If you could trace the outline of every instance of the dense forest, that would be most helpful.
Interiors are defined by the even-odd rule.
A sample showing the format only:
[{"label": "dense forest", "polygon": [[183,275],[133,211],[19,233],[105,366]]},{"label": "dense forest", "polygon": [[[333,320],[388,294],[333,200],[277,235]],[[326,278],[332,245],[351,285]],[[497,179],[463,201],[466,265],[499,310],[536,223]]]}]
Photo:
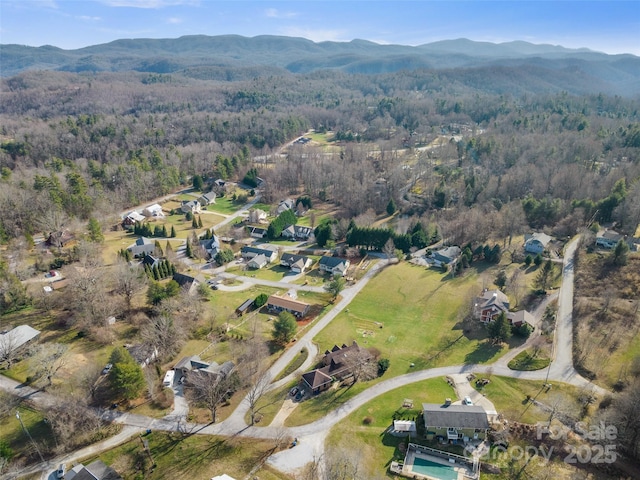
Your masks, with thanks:
[{"label": "dense forest", "polygon": [[[408,215],[435,215],[453,241],[484,240],[497,228],[502,234],[526,228],[556,228],[567,234],[589,221],[617,222],[623,230],[631,231],[639,221],[640,126],[638,122],[639,100],[601,94],[577,96],[564,92],[542,95],[493,94],[482,89],[449,82],[433,72],[420,70],[376,75],[353,75],[332,71],[259,77],[235,82],[198,80],[182,76],[135,73],[96,73],[28,72],[2,81],[0,166],[2,173],[0,239],[7,240],[56,229],[55,219],[104,217],[172,191],[196,174],[205,178],[242,179],[251,167],[266,181],[264,194],[268,202],[297,191],[335,202],[347,218],[356,217],[371,209],[380,214],[391,199]],[[309,130],[335,132],[335,147],[330,150],[295,144],[285,157],[268,157],[287,142]],[[439,136],[449,140],[435,148],[426,146]]]}]

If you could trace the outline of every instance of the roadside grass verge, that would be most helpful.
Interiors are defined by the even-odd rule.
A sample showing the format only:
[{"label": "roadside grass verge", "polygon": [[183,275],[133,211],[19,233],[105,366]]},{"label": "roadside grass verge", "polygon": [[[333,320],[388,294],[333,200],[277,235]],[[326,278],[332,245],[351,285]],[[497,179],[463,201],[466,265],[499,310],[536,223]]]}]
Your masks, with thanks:
[{"label": "roadside grass verge", "polygon": [[[99,456],[85,459],[82,463],[87,464],[98,458],[118,471],[123,478],[165,479],[188,480],[196,478],[208,478],[230,472],[237,478],[247,477],[252,468],[262,462],[274,449],[274,442],[237,437],[227,439],[215,436],[154,432],[143,437],[137,437]],[[149,452],[145,452],[142,439],[148,440]],[[265,478],[289,478],[281,475],[277,477],[263,477]]]},{"label": "roadside grass verge", "polygon": [[300,352],[296,356],[287,366],[274,380],[275,381],[282,380],[280,379],[284,378],[295,371],[305,362],[308,357],[309,352],[306,348],[302,348]]},{"label": "roadside grass verge", "polygon": [[539,370],[547,367],[550,362],[550,358],[543,356],[534,356],[530,350],[525,350],[512,359],[508,364],[508,367],[513,370],[528,371]]}]

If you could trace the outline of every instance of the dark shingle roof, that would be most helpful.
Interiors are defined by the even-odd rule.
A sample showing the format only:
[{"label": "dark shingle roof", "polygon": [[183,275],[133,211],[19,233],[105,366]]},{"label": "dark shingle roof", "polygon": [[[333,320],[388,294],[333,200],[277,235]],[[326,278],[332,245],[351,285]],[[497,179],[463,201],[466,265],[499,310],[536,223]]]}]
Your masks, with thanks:
[{"label": "dark shingle roof", "polygon": [[452,405],[434,404],[422,403],[423,413],[426,427],[446,427],[484,429],[489,429],[489,424],[486,412],[482,406],[476,405]]}]

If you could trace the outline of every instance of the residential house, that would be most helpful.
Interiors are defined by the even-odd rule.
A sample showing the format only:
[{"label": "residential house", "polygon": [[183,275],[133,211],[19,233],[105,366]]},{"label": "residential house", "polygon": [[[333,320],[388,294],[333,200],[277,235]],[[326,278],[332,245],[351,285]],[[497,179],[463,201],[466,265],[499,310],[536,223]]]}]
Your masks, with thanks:
[{"label": "residential house", "polygon": [[144,368],[148,365],[158,357],[158,352],[157,348],[151,345],[147,344],[139,344],[135,345],[126,345],[125,347],[135,361],[143,368]]},{"label": "residential house", "polygon": [[615,248],[617,244],[624,236],[612,230],[606,230],[599,232],[596,238],[596,246],[607,249],[611,249]]},{"label": "residential house", "polygon": [[196,355],[184,357],[174,366],[175,375],[179,378],[186,377],[186,381],[189,382],[189,375],[198,374],[205,374],[217,379],[225,378],[232,373],[235,368],[235,364],[230,361],[225,362],[221,365],[215,362],[208,363],[200,359],[200,357]]},{"label": "residential house", "polygon": [[313,260],[305,256],[288,253],[284,253],[281,257],[280,264],[282,266],[290,269],[294,273],[298,274],[303,272],[312,265]]},{"label": "residential house", "polygon": [[449,246],[431,253],[431,255],[428,260],[431,263],[436,267],[442,267],[442,265],[453,265],[460,258],[461,254],[461,249],[457,246]]},{"label": "residential house", "polygon": [[277,259],[277,248],[263,248],[247,246],[243,246],[241,250],[241,254],[243,259],[247,261],[259,255],[264,255],[269,263],[270,263]]},{"label": "residential house", "polygon": [[6,332],[0,333],[0,361],[6,360],[3,356],[17,351],[35,339],[40,335],[40,331],[28,325],[20,325]]},{"label": "residential house", "polygon": [[528,234],[524,236],[525,243],[524,244],[524,251],[535,255],[540,254],[546,249],[552,238],[544,233],[540,232],[537,232],[532,234]]},{"label": "residential house", "polygon": [[214,235],[211,239],[203,239],[199,242],[201,247],[206,253],[208,259],[213,259],[217,255],[220,250],[220,241],[218,237]]},{"label": "residential house", "polygon": [[276,215],[280,215],[282,213],[287,210],[294,210],[295,208],[295,203],[290,197],[279,202],[278,206],[276,208]]},{"label": "residential house", "polygon": [[511,325],[518,327],[524,324],[527,324],[533,327],[535,322],[535,318],[532,314],[525,310],[519,310],[521,311],[507,313],[507,318]]},{"label": "residential house", "polygon": [[161,206],[158,203],[151,205],[144,208],[142,214],[146,217],[164,218],[164,213]]},{"label": "residential house", "polygon": [[198,198],[198,202],[203,206],[207,206],[211,204],[215,204],[217,195],[215,191],[211,191],[202,195]]},{"label": "residential house", "polygon": [[313,232],[313,228],[309,227],[294,225],[289,225],[284,228],[281,234],[285,238],[297,240],[308,240]]},{"label": "residential house", "polygon": [[142,222],[147,218],[136,211],[133,211],[129,213],[123,218],[122,225],[125,228],[133,227],[136,223],[141,222]]},{"label": "residential house", "polygon": [[508,297],[504,293],[499,290],[487,290],[485,289],[480,297],[477,297],[474,303],[474,315],[482,322],[487,324],[496,319],[501,313],[505,313],[507,319],[511,325],[518,326],[526,323],[533,327],[535,320],[532,314],[525,310],[521,310],[514,312],[509,311],[510,306]]},{"label": "residential house", "polygon": [[143,267],[148,266],[152,269],[156,266],[160,266],[159,265],[161,261],[162,260],[150,254],[146,254],[143,259],[142,262]]},{"label": "residential house", "polygon": [[270,262],[264,254],[259,254],[250,259],[247,263],[247,267],[253,269],[260,269],[267,265]]},{"label": "residential house", "polygon": [[45,243],[50,246],[55,247],[61,248],[65,246],[75,239],[75,236],[67,229],[62,229],[55,232],[51,232],[47,238]]},{"label": "residential house", "polygon": [[245,313],[254,305],[254,299],[246,299],[235,311],[235,312],[238,316],[242,316]]},{"label": "residential house", "polygon": [[175,282],[176,281],[181,288],[186,291],[187,294],[191,295],[196,292],[198,287],[202,281],[201,279],[184,274],[179,273],[175,273],[172,278]]},{"label": "residential house", "polygon": [[334,380],[343,380],[352,376],[354,367],[360,363],[370,361],[372,357],[366,349],[362,349],[355,341],[350,345],[344,344],[340,347],[335,344],[331,351],[327,350],[322,360],[323,367],[310,371],[302,375],[303,384],[307,386],[313,394],[319,393],[329,388]]},{"label": "residential house", "polygon": [[201,211],[201,205],[199,201],[197,200],[193,200],[189,201],[183,201],[180,208],[181,208],[182,213],[190,213],[194,214],[202,212]]},{"label": "residential house", "polygon": [[59,290],[68,286],[71,282],[72,281],[68,278],[62,278],[64,279],[57,280],[50,283],[49,286],[44,286],[44,290],[48,292],[51,291]]},{"label": "residential house", "polygon": [[267,234],[267,229],[260,227],[251,226],[247,226],[247,230],[249,234],[251,237],[261,239],[266,238]]},{"label": "residential house", "polygon": [[496,319],[502,312],[507,313],[509,312],[509,299],[501,290],[489,290],[485,289],[481,296],[477,297],[474,303],[474,314],[482,323],[488,323]]},{"label": "residential house", "polygon": [[344,276],[346,273],[350,265],[350,261],[339,257],[335,257],[323,256],[319,262],[319,269],[322,271],[327,272],[333,275],[337,275]]},{"label": "residential house", "polygon": [[78,464],[74,466],[65,475],[65,480],[124,480],[117,472],[117,471],[103,463],[101,460],[96,460],[88,465]]},{"label": "residential house", "polygon": [[479,405],[453,405],[448,402],[444,404],[435,404],[423,403],[422,407],[427,439],[431,440],[437,438],[447,441],[451,441],[456,442],[460,441],[466,443],[471,440],[485,440],[489,426],[489,422],[487,413],[483,407]]},{"label": "residential house", "polygon": [[155,245],[155,241],[150,239],[146,237],[139,237],[134,244],[128,247],[127,250],[131,253],[134,258],[141,258],[147,255],[150,255],[154,253],[156,248]]},{"label": "residential house", "polygon": [[287,296],[283,297],[275,295],[271,295],[268,299],[266,304],[267,308],[270,312],[277,313],[284,311],[286,311],[292,314],[297,318],[303,318],[308,312],[310,308],[310,304],[296,300]]},{"label": "residential house", "polygon": [[316,369],[302,374],[302,382],[313,394],[317,394],[328,389],[332,385],[333,381],[332,377],[323,371],[323,369]]}]

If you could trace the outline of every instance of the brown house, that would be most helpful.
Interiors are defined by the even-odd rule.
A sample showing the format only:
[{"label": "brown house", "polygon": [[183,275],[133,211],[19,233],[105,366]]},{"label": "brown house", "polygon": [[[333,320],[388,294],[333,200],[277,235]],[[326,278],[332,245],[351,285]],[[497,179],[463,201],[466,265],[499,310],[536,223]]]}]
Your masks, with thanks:
[{"label": "brown house", "polygon": [[335,380],[343,380],[352,376],[354,367],[362,362],[366,362],[370,360],[370,356],[367,350],[361,348],[355,341],[350,345],[343,344],[341,348],[335,344],[331,351],[327,350],[323,358],[322,363],[324,366],[306,373],[302,375],[303,383],[315,394],[316,394],[328,389]]},{"label": "brown house", "polygon": [[279,313],[283,311],[286,311],[298,318],[303,318],[308,313],[310,306],[309,304],[287,297],[282,297],[275,295],[271,295],[268,299],[266,304],[267,308],[270,312]]}]

